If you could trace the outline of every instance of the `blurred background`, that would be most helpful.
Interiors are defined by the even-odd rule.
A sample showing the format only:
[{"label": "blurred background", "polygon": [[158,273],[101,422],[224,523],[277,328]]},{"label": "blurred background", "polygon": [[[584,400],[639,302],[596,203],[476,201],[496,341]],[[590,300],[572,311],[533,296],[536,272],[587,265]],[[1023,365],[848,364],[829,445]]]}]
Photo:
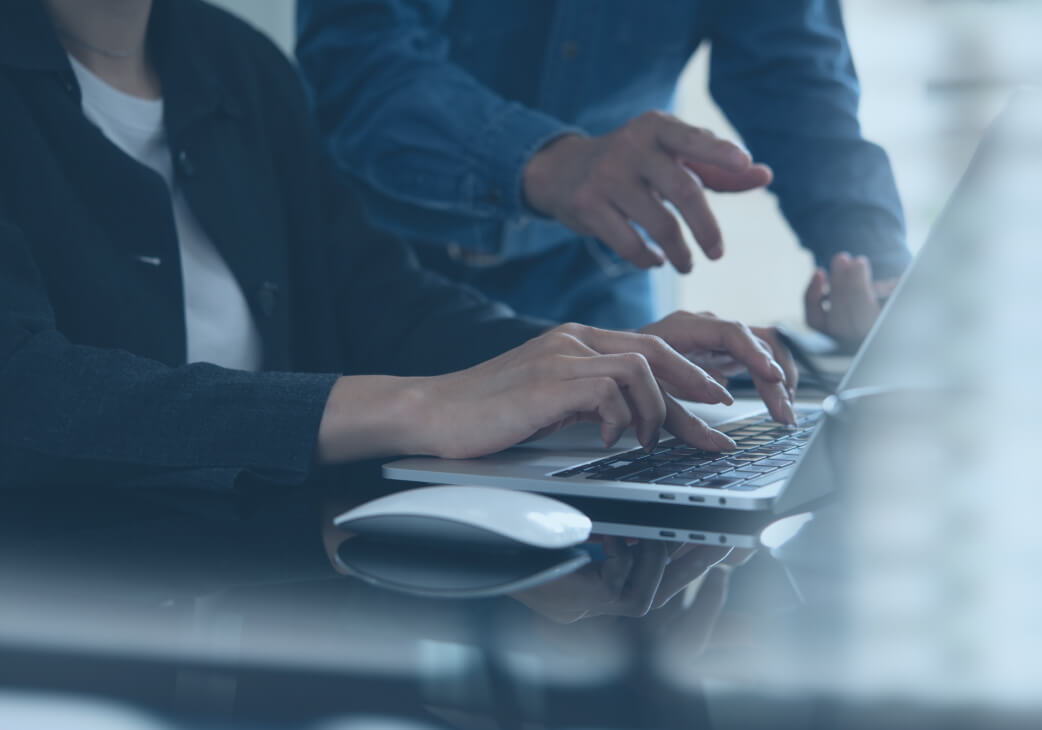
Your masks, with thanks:
[{"label": "blurred background", "polygon": [[[844,0],[847,28],[862,86],[862,122],[867,136],[889,151],[906,211],[911,248],[917,250],[964,169],[979,138],[1016,86],[1042,80],[1042,3],[1037,0]],[[722,315],[755,323],[800,322],[802,318],[802,290],[812,271],[812,258],[798,246],[769,193],[755,193],[738,196],[714,196],[713,205],[723,228],[728,252],[722,261],[713,263],[701,257],[694,273],[684,278],[662,271],[660,285],[661,307],[667,311],[679,306],[696,311],[710,309]],[[681,117],[728,137],[735,134],[707,95],[708,48],[703,48],[691,62],[682,80],[677,111]],[[291,0],[214,0],[261,27],[288,53],[292,49],[294,4]]]}]

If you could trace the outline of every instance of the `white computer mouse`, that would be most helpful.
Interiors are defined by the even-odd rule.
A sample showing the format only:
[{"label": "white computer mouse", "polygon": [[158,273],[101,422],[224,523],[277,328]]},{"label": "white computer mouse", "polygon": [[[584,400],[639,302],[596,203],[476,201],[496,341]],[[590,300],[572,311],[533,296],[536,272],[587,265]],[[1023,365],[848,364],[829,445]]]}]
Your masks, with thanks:
[{"label": "white computer mouse", "polygon": [[345,512],[334,519],[334,525],[358,534],[434,543],[469,544],[504,547],[533,547],[547,549],[561,549],[579,544],[587,540],[593,527],[590,519],[580,511],[559,501],[537,494],[490,487],[434,486],[403,491],[376,499]]}]

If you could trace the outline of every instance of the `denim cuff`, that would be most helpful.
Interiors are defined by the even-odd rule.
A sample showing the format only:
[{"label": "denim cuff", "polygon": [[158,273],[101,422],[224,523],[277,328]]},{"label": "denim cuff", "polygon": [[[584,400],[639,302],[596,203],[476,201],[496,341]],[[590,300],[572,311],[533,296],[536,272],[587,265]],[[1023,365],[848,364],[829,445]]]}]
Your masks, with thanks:
[{"label": "denim cuff", "polygon": [[849,214],[836,216],[822,215],[818,216],[815,224],[802,231],[801,243],[813,252],[817,265],[828,270],[835,255],[845,251],[854,256],[865,255],[871,263],[873,279],[878,280],[898,277],[906,270],[912,260],[912,255],[907,245],[903,227],[886,216],[872,216]]},{"label": "denim cuff", "polygon": [[491,213],[510,219],[522,216],[541,217],[526,204],[523,191],[523,175],[526,165],[535,153],[557,138],[569,134],[586,134],[584,130],[513,102],[505,106],[500,114],[491,119],[474,141],[474,150],[488,174],[484,185],[479,183],[472,191],[475,207],[488,207]]}]

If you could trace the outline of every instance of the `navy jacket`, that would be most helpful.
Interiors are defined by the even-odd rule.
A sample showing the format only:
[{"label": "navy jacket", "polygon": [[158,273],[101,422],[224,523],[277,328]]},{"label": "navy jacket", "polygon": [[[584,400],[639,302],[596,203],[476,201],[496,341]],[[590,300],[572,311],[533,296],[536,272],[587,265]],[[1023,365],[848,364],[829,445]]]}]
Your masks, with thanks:
[{"label": "navy jacket", "polygon": [[302,482],[311,473],[317,428],[329,390],[339,373],[425,374],[456,370],[508,349],[543,331],[545,324],[514,318],[510,310],[420,269],[408,249],[365,225],[357,199],[338,182],[323,153],[295,70],[275,47],[240,21],[197,0],[156,0],[149,33],[165,99],[167,132],[177,175],[190,206],[232,269],[248,299],[264,340],[265,373],[245,373],[205,364],[187,365],[180,265],[169,194],[160,177],[119,151],[83,115],[77,81],[38,0],[8,0],[0,5],[0,350],[0,487],[169,481],[221,487],[234,486],[243,474],[279,484]]},{"label": "navy jacket", "polygon": [[[298,57],[316,98],[320,126],[339,165],[362,182],[367,212],[378,225],[425,246],[424,259],[528,313],[559,316],[555,303],[571,299],[570,317],[587,311],[590,286],[633,288],[651,298],[643,275],[620,277],[630,271],[602,251],[577,256],[586,242],[556,222],[533,215],[522,200],[521,173],[533,153],[555,137],[576,128],[600,136],[648,110],[670,108],[681,71],[702,43],[711,43],[710,87],[713,95],[755,157],[775,169],[773,191],[802,244],[824,265],[841,249],[868,255],[879,278],[898,275],[911,259],[905,244],[903,213],[885,152],[863,138],[858,121],[859,88],[844,29],[839,0],[311,0],[299,0]],[[615,311],[615,326],[632,326],[624,311]],[[532,277],[541,279],[524,288],[517,280]]]}]

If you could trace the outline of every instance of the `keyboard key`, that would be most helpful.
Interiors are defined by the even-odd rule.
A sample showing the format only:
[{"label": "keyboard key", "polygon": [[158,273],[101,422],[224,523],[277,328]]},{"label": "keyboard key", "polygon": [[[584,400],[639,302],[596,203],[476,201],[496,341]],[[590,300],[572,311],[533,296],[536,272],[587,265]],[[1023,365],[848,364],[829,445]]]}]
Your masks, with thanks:
[{"label": "keyboard key", "polygon": [[583,472],[585,467],[578,467],[555,473],[552,476],[559,478],[567,478]]},{"label": "keyboard key", "polygon": [[665,468],[660,469],[656,468],[652,468],[637,473],[631,476],[624,477],[620,481],[630,482],[651,483],[658,479],[675,475],[677,469]]},{"label": "keyboard key", "polygon": [[739,461],[732,458],[712,463],[713,468],[717,468],[718,472],[728,471],[739,468],[747,462]]},{"label": "keyboard key", "polygon": [[720,470],[701,466],[693,468],[682,471],[682,474],[688,475],[692,478],[710,476],[720,472]]},{"label": "keyboard key", "polygon": [[727,477],[728,476],[719,476],[698,482],[696,486],[702,488],[709,488],[722,489],[727,488],[731,485],[740,481],[740,479]]},{"label": "keyboard key", "polygon": [[750,451],[743,452],[732,457],[733,460],[745,462],[753,462],[768,458],[775,454],[771,453],[761,452],[757,450],[748,450]]},{"label": "keyboard key", "polygon": [[758,477],[761,476],[761,472],[743,468],[726,473],[726,476],[730,478],[741,478],[741,479]]},{"label": "keyboard key", "polygon": [[618,480],[649,469],[648,465],[639,462],[631,464],[613,469],[607,469],[589,473],[585,477],[589,479],[614,480]]},{"label": "keyboard key", "polygon": [[787,479],[793,472],[793,468],[784,468],[786,469],[777,470],[768,474],[762,475],[754,479],[749,480],[744,484],[757,487],[762,487],[780,481]]},{"label": "keyboard key", "polygon": [[671,466],[675,467],[677,471],[687,471],[693,469],[699,469],[706,466],[707,462],[700,460],[693,460],[685,459],[683,460],[678,460],[671,463]]},{"label": "keyboard key", "polygon": [[689,457],[712,457],[716,456],[712,452],[708,452],[698,448],[692,447],[681,447],[673,451],[679,455]]},{"label": "keyboard key", "polygon": [[717,473],[729,471],[736,467],[732,464],[724,461],[717,461],[698,468],[701,471],[705,471],[711,473]]},{"label": "keyboard key", "polygon": [[752,471],[760,474],[775,471],[777,467],[762,464],[762,462],[747,464],[742,466],[741,471]]},{"label": "keyboard key", "polygon": [[686,486],[697,480],[697,479],[682,474],[657,480],[653,483],[657,484],[681,486]]},{"label": "keyboard key", "polygon": [[795,463],[796,460],[780,458],[770,458],[757,462],[759,465],[763,465],[781,468],[782,467],[789,466]]}]

